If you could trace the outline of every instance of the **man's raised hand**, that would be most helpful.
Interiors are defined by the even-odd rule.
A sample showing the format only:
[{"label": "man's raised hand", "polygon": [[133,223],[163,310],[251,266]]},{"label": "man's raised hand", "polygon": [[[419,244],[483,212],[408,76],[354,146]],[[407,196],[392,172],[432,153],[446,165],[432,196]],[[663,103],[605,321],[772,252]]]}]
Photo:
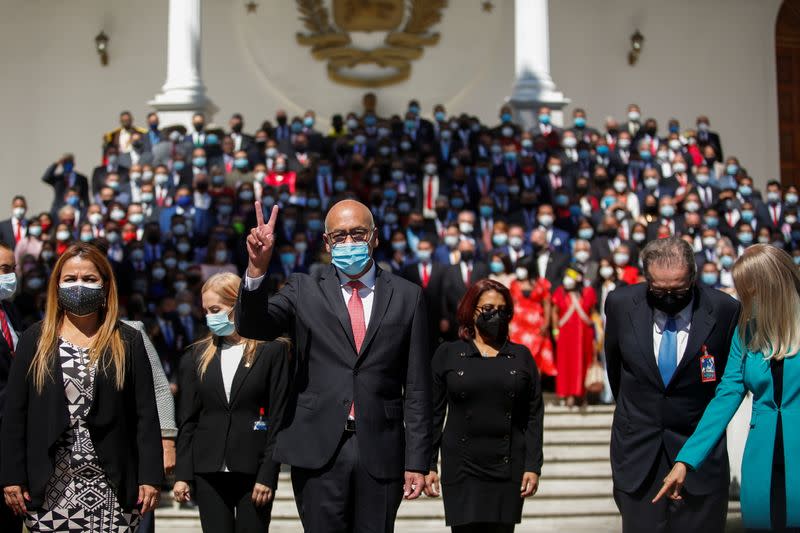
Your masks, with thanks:
[{"label": "man's raised hand", "polygon": [[273,206],[270,217],[268,222],[264,223],[264,216],[261,202],[256,200],[255,205],[257,224],[255,228],[251,229],[250,233],[247,238],[247,247],[249,262],[247,273],[250,278],[257,278],[266,274],[271,258],[275,241],[274,232],[279,208],[277,205]]}]

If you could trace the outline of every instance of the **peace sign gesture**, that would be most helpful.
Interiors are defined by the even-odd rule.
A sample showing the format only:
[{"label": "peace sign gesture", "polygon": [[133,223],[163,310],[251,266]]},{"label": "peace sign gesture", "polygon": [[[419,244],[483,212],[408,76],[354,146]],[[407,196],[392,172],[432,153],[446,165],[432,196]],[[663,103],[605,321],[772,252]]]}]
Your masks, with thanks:
[{"label": "peace sign gesture", "polygon": [[271,258],[275,241],[274,232],[279,208],[277,205],[273,206],[269,220],[266,224],[264,221],[264,216],[261,201],[256,201],[255,206],[257,221],[256,227],[251,230],[247,238],[247,248],[249,261],[247,273],[249,277],[254,278],[260,277],[266,274]]}]

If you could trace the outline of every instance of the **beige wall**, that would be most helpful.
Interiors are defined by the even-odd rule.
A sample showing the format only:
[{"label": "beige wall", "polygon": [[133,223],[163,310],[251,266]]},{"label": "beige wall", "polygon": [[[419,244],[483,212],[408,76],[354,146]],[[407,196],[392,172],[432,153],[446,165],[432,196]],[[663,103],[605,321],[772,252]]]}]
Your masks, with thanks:
[{"label": "beige wall", "polygon": [[[760,182],[778,175],[778,157],[773,32],[779,0],[550,0],[553,80],[575,104],[586,108],[596,126],[608,113],[622,117],[630,100],[663,123],[673,115],[688,125],[699,112],[707,113],[721,136],[726,153],[738,155]],[[45,209],[51,201],[51,191],[38,181],[46,165],[64,151],[76,152],[78,169],[88,174],[99,159],[100,134],[114,126],[120,109],[130,109],[143,124],[148,102],[159,90],[165,79],[167,0],[69,0],[0,0],[0,73],[0,114],[3,124],[0,133],[0,216],[14,193],[26,194],[33,209]],[[219,110],[213,121],[223,124],[235,110],[244,113],[250,130],[281,106],[291,114],[313,107],[323,120],[332,114],[358,108],[362,90],[335,85],[326,78],[323,64],[311,58],[308,48],[296,44],[294,34],[303,30],[292,0],[260,0],[257,14],[248,16],[239,0],[203,0],[203,76],[210,97]],[[439,29],[442,40],[414,64],[411,78],[403,84],[379,90],[380,112],[387,113],[403,109],[409,97],[418,96],[426,113],[439,101],[452,112],[469,111],[492,123],[513,82],[513,0],[495,0],[495,11],[485,15],[476,0],[451,0]],[[632,69],[627,64],[628,37],[637,26],[647,38],[640,63]],[[101,68],[92,40],[102,27],[110,37],[110,65]]]}]

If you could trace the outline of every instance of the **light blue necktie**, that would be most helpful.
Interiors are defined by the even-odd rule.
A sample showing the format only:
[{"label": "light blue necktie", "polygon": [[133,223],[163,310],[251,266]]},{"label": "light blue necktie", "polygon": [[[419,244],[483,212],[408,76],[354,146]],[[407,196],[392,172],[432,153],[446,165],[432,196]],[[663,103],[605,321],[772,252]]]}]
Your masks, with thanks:
[{"label": "light blue necktie", "polygon": [[677,337],[676,322],[674,317],[669,317],[662,332],[662,334],[658,357],[658,366],[664,385],[667,386],[671,379],[677,367]]}]

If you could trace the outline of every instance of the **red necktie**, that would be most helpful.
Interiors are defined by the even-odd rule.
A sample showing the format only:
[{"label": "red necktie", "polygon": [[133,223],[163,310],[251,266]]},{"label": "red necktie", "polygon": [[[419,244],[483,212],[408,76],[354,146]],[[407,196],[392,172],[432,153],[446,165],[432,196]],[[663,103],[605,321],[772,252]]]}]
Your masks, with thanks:
[{"label": "red necktie", "polygon": [[21,238],[21,222],[17,220],[15,235],[15,242],[18,243]]},{"label": "red necktie", "polygon": [[471,280],[472,268],[471,266],[467,266],[467,271],[466,275],[465,284],[468,288],[470,286]]},{"label": "red necktie", "polygon": [[430,278],[429,270],[429,266],[424,264],[422,266],[422,286],[423,288],[427,288]]},{"label": "red necktie", "polygon": [[[366,333],[366,329],[363,302],[358,291],[366,286],[358,280],[354,280],[347,283],[351,290],[351,296],[348,302],[348,310],[354,339],[357,351],[360,352]],[[354,418],[354,401],[350,409],[349,416]]]},{"label": "red necktie", "polygon": [[3,336],[12,352],[12,357],[14,354],[14,344],[7,318],[5,311],[0,306],[0,325],[2,329]]},{"label": "red necktie", "polygon": [[426,207],[429,210],[433,210],[433,176],[428,176],[427,196]]},{"label": "red necktie", "polygon": [[773,216],[773,220],[774,226],[778,226],[778,222],[777,207],[775,206],[772,207]]}]

